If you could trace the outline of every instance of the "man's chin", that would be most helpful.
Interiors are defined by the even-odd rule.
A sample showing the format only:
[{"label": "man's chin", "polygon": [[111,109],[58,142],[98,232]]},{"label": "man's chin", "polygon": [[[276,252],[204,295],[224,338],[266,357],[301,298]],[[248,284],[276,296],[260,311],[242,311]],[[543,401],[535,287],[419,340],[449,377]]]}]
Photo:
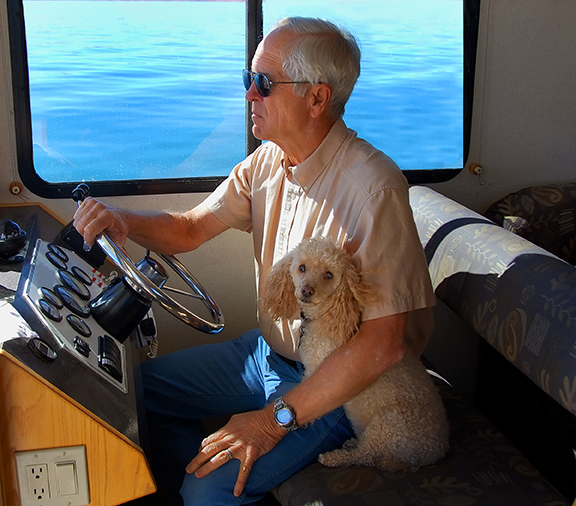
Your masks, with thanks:
[{"label": "man's chin", "polygon": [[252,128],[252,133],[255,138],[262,141],[267,140],[260,130],[256,125],[253,125]]}]

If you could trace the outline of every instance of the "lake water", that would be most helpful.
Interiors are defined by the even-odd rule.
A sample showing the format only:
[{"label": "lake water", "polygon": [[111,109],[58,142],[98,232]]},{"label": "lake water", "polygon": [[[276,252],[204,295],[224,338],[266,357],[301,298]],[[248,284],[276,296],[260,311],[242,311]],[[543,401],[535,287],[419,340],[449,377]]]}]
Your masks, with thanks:
[{"label": "lake water", "polygon": [[[40,0],[24,0],[28,44],[35,167],[40,176],[49,182],[164,178],[225,175],[245,156],[245,100],[240,71],[245,67],[244,2]],[[344,118],[349,126],[395,159],[402,169],[459,167],[462,163],[462,0],[332,0],[308,1],[264,0],[265,31],[284,15],[313,15],[327,18],[347,27],[358,39],[363,51],[362,73]]]}]

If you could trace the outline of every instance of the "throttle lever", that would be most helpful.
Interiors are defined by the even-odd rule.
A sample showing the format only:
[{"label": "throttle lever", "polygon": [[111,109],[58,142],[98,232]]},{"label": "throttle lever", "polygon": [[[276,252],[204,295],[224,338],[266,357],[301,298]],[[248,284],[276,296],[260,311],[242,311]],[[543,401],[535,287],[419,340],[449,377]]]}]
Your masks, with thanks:
[{"label": "throttle lever", "polygon": [[[79,208],[86,197],[90,196],[90,190],[89,186],[85,183],[80,183],[72,192],[72,199],[77,203]],[[91,250],[91,246],[88,245],[86,241],[83,241],[82,249],[86,252],[88,252]]]}]

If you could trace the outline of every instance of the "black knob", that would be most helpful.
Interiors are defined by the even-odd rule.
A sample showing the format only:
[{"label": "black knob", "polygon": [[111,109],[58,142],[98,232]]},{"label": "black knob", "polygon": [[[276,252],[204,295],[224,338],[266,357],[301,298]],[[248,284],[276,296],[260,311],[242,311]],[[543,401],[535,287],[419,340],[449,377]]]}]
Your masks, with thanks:
[{"label": "black knob", "polygon": [[72,192],[72,199],[76,202],[82,202],[86,197],[90,195],[90,189],[88,185],[84,183],[80,183]]}]

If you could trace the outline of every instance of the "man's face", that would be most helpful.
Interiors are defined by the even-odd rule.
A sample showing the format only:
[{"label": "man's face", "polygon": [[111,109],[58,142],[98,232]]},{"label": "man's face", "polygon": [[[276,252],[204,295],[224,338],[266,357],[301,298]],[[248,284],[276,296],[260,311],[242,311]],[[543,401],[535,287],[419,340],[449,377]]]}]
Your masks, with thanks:
[{"label": "man's face", "polygon": [[[270,96],[266,97],[260,96],[253,82],[251,87],[246,93],[246,99],[252,103],[253,134],[257,139],[273,141],[281,147],[294,139],[294,135],[302,131],[300,127],[307,118],[307,98],[296,96],[293,92],[293,84],[272,84]],[[259,44],[252,63],[252,71],[265,74],[272,82],[279,81],[291,81],[284,73],[282,66],[281,53],[283,47],[294,39],[294,35],[288,31],[280,29],[272,32]]]}]

